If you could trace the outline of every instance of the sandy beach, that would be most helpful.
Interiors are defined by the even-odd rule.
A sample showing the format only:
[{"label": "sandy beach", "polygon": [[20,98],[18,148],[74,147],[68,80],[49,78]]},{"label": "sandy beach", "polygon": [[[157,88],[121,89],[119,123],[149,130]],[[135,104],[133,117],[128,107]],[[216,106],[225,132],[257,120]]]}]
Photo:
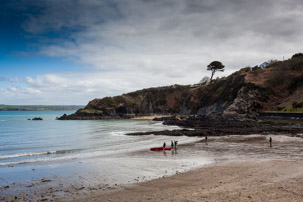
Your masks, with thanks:
[{"label": "sandy beach", "polygon": [[303,162],[282,160],[268,160],[262,161],[231,162],[204,167],[196,170],[178,174],[172,176],[141,183],[126,187],[121,190],[101,194],[93,195],[81,199],[77,198],[62,201],[73,201],[77,202],[98,201],[133,201],[143,202],[148,201],[194,202],[207,201],[279,201],[283,202],[288,201],[303,201]]}]

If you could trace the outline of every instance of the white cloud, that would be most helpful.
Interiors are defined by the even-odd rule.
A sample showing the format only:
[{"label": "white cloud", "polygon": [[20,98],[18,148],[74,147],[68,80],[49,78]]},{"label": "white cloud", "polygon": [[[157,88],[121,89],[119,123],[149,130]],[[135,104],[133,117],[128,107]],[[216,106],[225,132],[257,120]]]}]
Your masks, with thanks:
[{"label": "white cloud", "polygon": [[9,97],[11,99],[15,99],[15,102],[17,99],[30,98],[32,96],[40,95],[41,93],[41,91],[37,89],[28,87],[22,87],[14,85],[10,85],[5,89],[0,89],[0,93],[6,97],[3,98],[7,99]]},{"label": "white cloud", "polygon": [[[87,104],[90,100],[107,96],[114,96],[144,88],[169,85],[174,84],[175,78],[174,76],[168,77],[163,74],[146,76],[144,71],[139,72],[123,71],[117,72],[105,72],[83,73],[64,74],[58,75],[54,74],[40,75],[34,78],[32,77],[28,77],[24,79],[26,87],[17,86],[15,85],[8,88],[0,90],[0,95],[2,94],[5,99],[1,102],[8,103],[13,103],[20,102],[28,104]],[[191,74],[184,74],[182,78],[188,79],[192,78]],[[199,82],[199,76],[195,79]]]},{"label": "white cloud", "polygon": [[67,87],[69,83],[68,82],[66,79],[60,76],[55,75],[51,74],[47,74],[42,76],[40,75],[38,75],[36,79],[34,79],[30,77],[26,77],[25,81],[32,86],[42,88],[62,88]]},{"label": "white cloud", "polygon": [[9,78],[9,81],[12,82],[20,82],[20,79],[17,77],[12,77],[14,78]]}]

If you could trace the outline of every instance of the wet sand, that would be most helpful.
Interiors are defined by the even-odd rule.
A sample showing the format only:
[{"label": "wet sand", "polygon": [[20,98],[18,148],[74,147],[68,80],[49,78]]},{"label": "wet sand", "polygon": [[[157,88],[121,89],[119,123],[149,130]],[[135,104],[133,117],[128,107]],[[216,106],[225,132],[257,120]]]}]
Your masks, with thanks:
[{"label": "wet sand", "polygon": [[216,165],[205,167],[189,172],[177,174],[173,176],[158,179],[129,186],[121,190],[107,193],[93,195],[83,198],[76,198],[63,201],[85,202],[90,201],[119,201],[130,202],[139,201],[143,202],[148,201],[170,201],[181,202],[219,201],[273,201],[277,202],[294,201],[303,201],[303,162],[282,160],[273,160],[259,161],[255,161],[221,163]]},{"label": "wet sand", "polygon": [[303,201],[303,170],[302,139],[283,136],[274,136],[275,143],[272,148],[268,147],[268,136],[253,135],[251,136],[238,136],[214,137],[209,139],[207,143],[202,140],[198,143],[186,145],[180,145],[180,150],[184,150],[195,147],[208,151],[216,155],[217,163],[213,164],[191,171],[128,186],[123,187],[119,190],[108,193],[93,194],[81,199],[77,198],[66,200],[79,202],[90,201],[151,201],[174,201],[178,202],[218,201]]}]

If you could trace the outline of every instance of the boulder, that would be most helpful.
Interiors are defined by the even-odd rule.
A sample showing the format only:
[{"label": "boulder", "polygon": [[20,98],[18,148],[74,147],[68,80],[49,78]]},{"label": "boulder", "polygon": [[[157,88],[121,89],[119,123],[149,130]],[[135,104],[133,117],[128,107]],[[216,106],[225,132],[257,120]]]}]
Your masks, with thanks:
[{"label": "boulder", "polygon": [[31,120],[44,120],[40,117],[36,117]]}]

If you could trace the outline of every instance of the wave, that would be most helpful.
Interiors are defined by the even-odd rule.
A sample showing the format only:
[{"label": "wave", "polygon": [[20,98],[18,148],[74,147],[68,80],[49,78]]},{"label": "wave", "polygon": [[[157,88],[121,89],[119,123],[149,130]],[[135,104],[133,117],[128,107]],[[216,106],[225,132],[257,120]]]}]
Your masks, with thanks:
[{"label": "wave", "polygon": [[163,121],[159,122],[155,122],[150,125],[157,126],[163,126]]},{"label": "wave", "polygon": [[64,150],[50,151],[45,152],[29,153],[21,153],[8,155],[4,155],[0,156],[0,160],[4,159],[17,158],[23,157],[36,156],[49,155],[62,154],[71,153],[83,150],[81,149],[72,149],[68,150]]},{"label": "wave", "polygon": [[[47,162],[62,161],[78,159],[86,159],[99,156],[102,155],[107,152],[101,151],[98,152],[80,153],[72,154],[74,155],[55,156],[47,156],[38,158],[26,159],[19,160],[14,161],[0,162],[0,166],[9,166],[21,164],[26,164],[42,162]],[[43,155],[67,153],[71,151],[80,150],[82,149],[75,149],[73,150],[62,150],[54,152],[40,152],[44,154]],[[38,154],[40,153],[35,153]]]},{"label": "wave", "polygon": [[126,136],[124,135],[131,132],[121,131],[117,131],[115,132],[110,132],[109,134],[113,136]]},{"label": "wave", "polygon": [[0,162],[0,166],[7,166],[21,164],[35,163],[38,162],[55,161],[60,160],[66,160],[74,158],[75,157],[60,157],[62,158],[58,157],[60,158],[43,158],[31,159],[19,161],[14,161],[4,162]]},{"label": "wave", "polygon": [[26,161],[22,161],[8,162],[0,162],[0,166],[7,166],[19,164],[24,164],[36,162],[40,161],[38,160],[28,160]]}]

